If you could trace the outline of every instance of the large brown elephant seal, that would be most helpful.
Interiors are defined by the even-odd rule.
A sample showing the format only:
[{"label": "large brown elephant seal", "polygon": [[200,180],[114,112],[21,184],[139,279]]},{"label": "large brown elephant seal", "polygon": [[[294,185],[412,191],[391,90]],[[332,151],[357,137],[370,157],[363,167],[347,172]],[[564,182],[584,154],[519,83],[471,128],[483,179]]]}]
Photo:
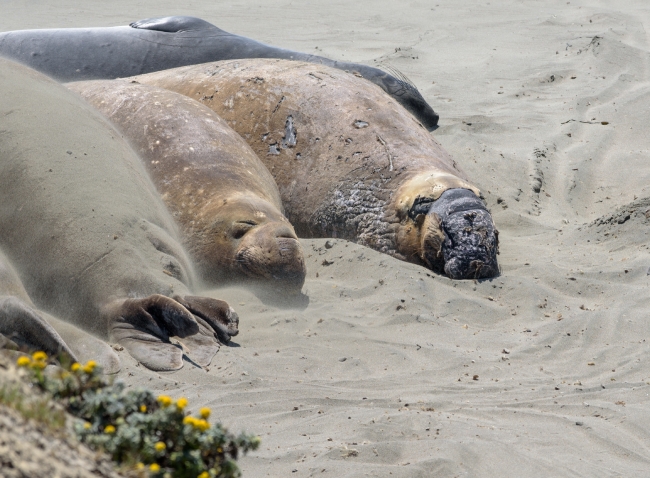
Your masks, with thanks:
[{"label": "large brown elephant seal", "polygon": [[12,342],[32,350],[42,350],[52,356],[58,356],[62,353],[68,354],[71,359],[82,362],[94,360],[101,366],[104,372],[109,374],[116,373],[120,370],[120,361],[116,354],[108,344],[77,327],[36,309],[16,272],[2,252],[0,252],[0,333]]},{"label": "large brown elephant seal", "polygon": [[449,155],[397,102],[373,85],[338,70],[319,65],[281,60],[254,59],[221,62],[185,67],[133,77],[136,81],[173,90],[200,101],[215,111],[248,142],[269,169],[279,187],[286,214],[301,237],[343,237],[409,261],[418,262],[445,273],[454,279],[490,277],[497,274],[498,233],[476,187],[472,185]]},{"label": "large brown elephant seal", "polygon": [[211,110],[193,99],[167,90],[115,80],[71,83],[67,85],[100,111],[117,126],[137,151],[169,210],[181,226],[184,242],[202,277],[215,284],[246,280],[267,284],[285,292],[299,292],[303,285],[306,273],[302,248],[292,226],[282,213],[280,196],[273,177],[245,141]]},{"label": "large brown elephant seal", "polygon": [[175,336],[187,347],[186,353],[196,364],[208,363],[223,341],[236,334],[237,316],[225,302],[189,295],[192,271],[187,257],[176,236],[175,226],[136,155],[111,124],[79,97],[41,74],[10,61],[0,60],[0,184],[0,247],[17,270],[28,293],[38,308],[69,321],[104,339],[109,338],[122,344],[132,356],[149,368],[160,370],[179,369],[183,364],[183,348],[171,343],[170,337]]}]

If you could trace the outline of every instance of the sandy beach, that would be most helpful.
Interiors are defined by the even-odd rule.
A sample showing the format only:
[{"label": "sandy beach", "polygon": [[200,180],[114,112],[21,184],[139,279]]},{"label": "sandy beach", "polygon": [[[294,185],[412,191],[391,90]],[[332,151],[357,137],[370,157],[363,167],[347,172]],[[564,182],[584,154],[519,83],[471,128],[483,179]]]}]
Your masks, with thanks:
[{"label": "sandy beach", "polygon": [[9,0],[0,5],[0,31],[36,28],[124,25],[142,18],[171,15],[199,16],[225,30],[279,46],[343,60],[397,68],[413,82],[440,117],[439,128],[431,133],[464,169],[484,195],[499,230],[501,276],[485,281],[455,281],[340,239],[303,240],[307,263],[306,308],[283,308],[264,302],[249,291],[231,288],[203,292],[228,301],[240,315],[240,333],[230,347],[222,347],[206,371],[187,364],[177,373],[154,373],[138,365],[123,350],[120,377],[130,384],[188,398],[193,410],[207,405],[231,431],[246,430],[262,436],[262,447],[239,461],[245,477],[431,477],[579,477],[650,476],[650,325],[648,321],[650,273],[650,143],[647,124],[650,111],[650,5],[646,0],[606,1],[391,1],[193,1],[182,7],[169,0],[28,2]]}]

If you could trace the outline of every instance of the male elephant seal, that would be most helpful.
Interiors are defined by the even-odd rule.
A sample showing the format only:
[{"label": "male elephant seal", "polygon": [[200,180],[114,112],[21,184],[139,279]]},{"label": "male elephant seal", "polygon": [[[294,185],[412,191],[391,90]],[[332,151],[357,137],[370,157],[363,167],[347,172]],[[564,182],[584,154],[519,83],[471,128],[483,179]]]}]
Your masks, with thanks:
[{"label": "male elephant seal", "polygon": [[237,316],[225,302],[188,295],[191,271],[186,255],[176,237],[175,226],[136,155],[107,120],[70,91],[39,73],[10,61],[0,60],[0,194],[0,247],[17,270],[28,293],[39,308],[73,323],[102,338],[109,338],[123,345],[132,356],[150,369],[171,370],[182,367],[183,348],[170,343],[170,336],[176,336],[187,348],[190,359],[199,364],[208,363],[223,341],[236,334]]},{"label": "male elephant seal", "polygon": [[243,280],[260,282],[286,292],[300,292],[306,273],[302,249],[292,226],[283,214],[279,192],[272,176],[246,142],[209,108],[190,98],[167,90],[115,80],[94,81],[70,83],[68,87],[79,94],[112,121],[136,149],[168,208],[181,226],[185,245],[204,278],[216,284]]},{"label": "male elephant seal", "polygon": [[322,64],[360,75],[379,86],[407,109],[428,128],[434,128],[438,121],[438,116],[426,102],[417,89],[407,81],[370,66],[346,62],[335,61],[322,57],[274,47],[240,36],[231,34],[199,18],[179,16],[146,19],[134,22],[127,27],[27,30],[0,33],[0,55],[17,60],[62,82],[96,79],[109,79],[141,74],[183,66],[221,60],[251,58],[275,58],[304,61]]},{"label": "male elephant seal", "polygon": [[101,365],[105,373],[117,373],[120,368],[120,361],[116,354],[108,344],[75,326],[55,318],[41,311],[36,309],[20,280],[18,275],[2,252],[0,252],[0,333],[13,342],[32,350],[42,350],[54,357],[63,353],[68,354],[71,359],[85,362],[89,360],[94,360]]},{"label": "male elephant seal", "polygon": [[169,89],[199,100],[216,112],[247,141],[265,163],[278,183],[286,214],[301,237],[340,237],[350,239],[406,260],[422,263],[455,279],[490,277],[497,274],[498,234],[477,189],[469,183],[449,154],[392,98],[359,78],[322,65],[281,60],[254,59],[222,62],[185,67],[134,77],[139,82]]}]

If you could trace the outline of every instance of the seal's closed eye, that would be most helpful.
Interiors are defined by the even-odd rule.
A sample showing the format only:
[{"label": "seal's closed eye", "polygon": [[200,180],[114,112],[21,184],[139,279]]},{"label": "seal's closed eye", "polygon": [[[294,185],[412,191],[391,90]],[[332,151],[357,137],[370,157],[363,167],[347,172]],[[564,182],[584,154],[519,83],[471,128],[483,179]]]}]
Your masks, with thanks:
[{"label": "seal's closed eye", "polygon": [[255,222],[248,220],[244,221],[235,222],[231,231],[232,237],[236,239],[240,239],[242,237],[251,229],[258,225]]}]

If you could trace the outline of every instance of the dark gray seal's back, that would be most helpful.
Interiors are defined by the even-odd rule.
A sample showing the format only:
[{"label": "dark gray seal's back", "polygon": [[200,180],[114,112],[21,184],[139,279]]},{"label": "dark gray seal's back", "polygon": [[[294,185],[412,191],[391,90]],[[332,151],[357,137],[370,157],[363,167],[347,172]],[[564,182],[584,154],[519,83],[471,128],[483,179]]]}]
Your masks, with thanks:
[{"label": "dark gray seal's back", "polygon": [[64,82],[98,79],[112,79],[205,62],[215,61],[215,40],[229,34],[202,20],[189,17],[168,17],[168,21],[143,20],[128,26],[100,28],[51,29],[14,31],[0,34],[0,55],[18,61],[59,81]]},{"label": "dark gray seal's back", "polygon": [[437,126],[438,116],[411,83],[374,67],[359,64],[335,61],[322,57],[269,46],[248,38],[228,33],[201,19],[192,17],[175,16],[145,19],[121,27],[29,30],[0,33],[0,55],[23,63],[61,82],[126,77],[189,65],[225,60],[249,58],[276,58],[317,63],[359,74],[380,87],[406,108],[429,130]]}]

